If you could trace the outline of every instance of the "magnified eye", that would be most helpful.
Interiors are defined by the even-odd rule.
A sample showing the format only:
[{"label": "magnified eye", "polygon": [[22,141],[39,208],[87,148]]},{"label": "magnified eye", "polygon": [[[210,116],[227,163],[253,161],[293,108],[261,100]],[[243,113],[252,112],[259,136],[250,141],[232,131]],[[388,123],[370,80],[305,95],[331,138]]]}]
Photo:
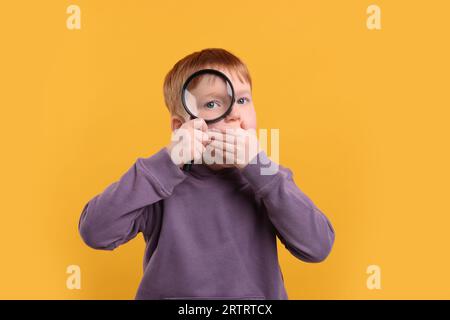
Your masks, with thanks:
[{"label": "magnified eye", "polygon": [[220,103],[217,101],[210,101],[206,103],[205,106],[208,109],[213,109],[217,107],[220,107]]}]

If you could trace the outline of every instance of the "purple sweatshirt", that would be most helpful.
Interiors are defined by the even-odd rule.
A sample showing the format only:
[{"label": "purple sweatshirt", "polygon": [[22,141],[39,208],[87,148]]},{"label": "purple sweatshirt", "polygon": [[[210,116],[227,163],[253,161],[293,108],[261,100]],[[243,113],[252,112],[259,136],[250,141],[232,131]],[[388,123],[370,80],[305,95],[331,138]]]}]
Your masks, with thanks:
[{"label": "purple sweatshirt", "polygon": [[144,271],[135,299],[288,299],[278,261],[276,241],[276,235],[292,255],[305,262],[321,262],[330,254],[335,238],[334,230],[329,220],[295,184],[291,170],[280,165],[274,175],[261,175],[261,168],[271,161],[263,151],[259,152],[257,164],[248,164],[244,169],[228,168],[215,171],[203,164],[193,164],[190,171],[183,171],[172,161],[166,148],[162,148],[155,155],[145,158],[138,158],[131,168],[116,182],[94,197],[84,206],[79,222],[79,231],[85,243],[95,249],[112,250],[134,238],[141,231],[147,244],[143,263]]}]

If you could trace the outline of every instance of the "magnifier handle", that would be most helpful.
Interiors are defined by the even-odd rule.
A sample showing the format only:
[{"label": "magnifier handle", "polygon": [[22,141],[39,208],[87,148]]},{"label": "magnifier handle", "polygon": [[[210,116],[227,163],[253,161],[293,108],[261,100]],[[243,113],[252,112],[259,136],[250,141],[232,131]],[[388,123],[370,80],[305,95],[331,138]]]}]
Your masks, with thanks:
[{"label": "magnifier handle", "polygon": [[[187,163],[183,165],[183,171],[190,171],[192,166],[193,161],[192,160]],[[190,119],[191,120],[195,119],[194,118],[191,114]]]},{"label": "magnifier handle", "polygon": [[189,171],[191,170],[192,162],[191,160],[190,162],[183,165],[183,170],[185,171]]}]

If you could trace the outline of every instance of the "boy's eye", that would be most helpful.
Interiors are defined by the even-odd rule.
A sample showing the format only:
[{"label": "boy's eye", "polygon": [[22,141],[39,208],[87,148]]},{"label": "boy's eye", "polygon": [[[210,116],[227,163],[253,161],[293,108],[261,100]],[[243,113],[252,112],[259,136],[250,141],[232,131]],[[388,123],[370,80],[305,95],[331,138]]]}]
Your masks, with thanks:
[{"label": "boy's eye", "polygon": [[249,100],[249,99],[245,97],[241,97],[243,98],[239,98],[237,101],[238,104],[243,104],[250,101]]},{"label": "boy's eye", "polygon": [[210,101],[206,103],[205,106],[206,108],[211,109],[215,108],[217,106],[218,108],[219,104],[219,103],[215,101]]}]

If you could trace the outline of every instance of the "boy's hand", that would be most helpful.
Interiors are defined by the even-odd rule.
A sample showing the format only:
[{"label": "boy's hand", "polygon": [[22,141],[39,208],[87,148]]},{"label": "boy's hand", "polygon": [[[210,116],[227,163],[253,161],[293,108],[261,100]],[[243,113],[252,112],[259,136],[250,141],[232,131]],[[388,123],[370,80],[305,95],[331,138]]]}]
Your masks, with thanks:
[{"label": "boy's hand", "polygon": [[205,146],[210,142],[208,132],[208,127],[205,121],[199,117],[185,122],[181,127],[175,130],[172,134],[172,142],[166,146],[168,152],[173,162],[181,168],[184,164],[194,160],[195,163],[201,162],[203,153],[205,150]]},{"label": "boy's hand", "polygon": [[231,165],[241,169],[245,168],[250,161],[258,154],[259,148],[256,132],[254,129],[249,129],[245,130],[241,128],[235,129],[213,129],[209,130],[209,138],[211,141],[206,148],[207,152],[213,149],[215,154],[214,158],[223,159],[222,163]]}]

